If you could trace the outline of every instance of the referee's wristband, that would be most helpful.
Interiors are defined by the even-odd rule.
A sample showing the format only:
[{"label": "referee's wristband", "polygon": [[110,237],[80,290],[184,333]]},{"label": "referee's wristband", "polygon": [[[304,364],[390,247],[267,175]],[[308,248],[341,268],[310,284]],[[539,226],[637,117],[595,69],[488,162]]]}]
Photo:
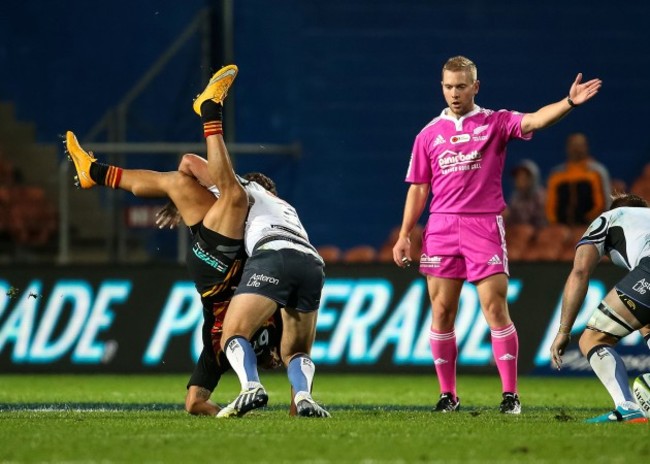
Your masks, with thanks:
[{"label": "referee's wristband", "polygon": [[577,107],[578,105],[574,103],[570,96],[567,96],[567,101],[570,107],[573,108]]}]

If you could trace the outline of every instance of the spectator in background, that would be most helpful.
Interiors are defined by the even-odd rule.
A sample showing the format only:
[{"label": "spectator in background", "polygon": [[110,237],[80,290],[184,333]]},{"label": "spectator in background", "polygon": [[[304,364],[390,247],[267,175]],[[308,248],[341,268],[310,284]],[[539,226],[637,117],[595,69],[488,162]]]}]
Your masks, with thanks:
[{"label": "spectator in background", "polygon": [[512,170],[512,174],[514,181],[514,190],[509,199],[504,215],[505,225],[528,224],[538,229],[543,227],[547,224],[545,208],[546,195],[544,187],[541,185],[540,170],[536,163],[531,160],[524,159]]},{"label": "spectator in background", "polygon": [[553,168],[549,176],[547,186],[547,199],[546,210],[548,221],[553,224],[557,223],[569,225],[587,225],[609,207],[611,190],[609,173],[603,165],[594,160],[590,153],[587,138],[583,133],[574,133],[567,136],[566,147],[567,162]]}]

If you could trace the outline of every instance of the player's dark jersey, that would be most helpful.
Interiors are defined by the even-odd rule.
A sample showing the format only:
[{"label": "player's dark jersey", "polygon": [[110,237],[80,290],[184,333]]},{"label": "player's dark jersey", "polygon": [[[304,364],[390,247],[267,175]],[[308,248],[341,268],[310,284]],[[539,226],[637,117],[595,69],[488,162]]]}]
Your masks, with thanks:
[{"label": "player's dark jersey", "polygon": [[608,254],[614,264],[629,270],[636,268],[643,258],[650,256],[650,208],[640,207],[620,207],[603,213],[593,221],[577,245],[588,243],[595,245],[600,255]]}]

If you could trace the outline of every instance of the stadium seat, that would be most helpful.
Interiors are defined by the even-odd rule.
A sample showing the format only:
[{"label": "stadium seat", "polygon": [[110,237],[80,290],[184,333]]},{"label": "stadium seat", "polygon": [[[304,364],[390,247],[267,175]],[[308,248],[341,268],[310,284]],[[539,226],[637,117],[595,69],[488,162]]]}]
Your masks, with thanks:
[{"label": "stadium seat", "polygon": [[372,262],[376,261],[377,257],[377,250],[371,246],[367,245],[360,245],[346,250],[343,254],[342,261],[349,263],[363,263]]},{"label": "stadium seat", "polygon": [[42,246],[48,244],[58,230],[58,223],[56,211],[46,197],[43,189],[31,186],[18,186],[12,188],[10,193],[9,222],[9,230],[13,241],[18,245],[31,246]]},{"label": "stadium seat", "polygon": [[326,263],[335,263],[341,260],[342,253],[340,248],[336,246],[332,245],[322,245],[324,246],[317,247],[317,251]]},{"label": "stadium seat", "polygon": [[529,261],[560,261],[569,239],[571,230],[568,226],[561,224],[552,224],[540,229],[537,233],[530,249],[524,256],[523,259]]},{"label": "stadium seat", "polygon": [[570,228],[569,236],[567,240],[563,251],[560,257],[561,260],[570,262],[573,261],[575,254],[575,246],[579,241],[583,235],[586,230],[586,226],[574,226]]},{"label": "stadium seat", "polygon": [[514,224],[512,225],[506,226],[506,240],[509,260],[514,261],[518,261],[523,259],[530,249],[536,231],[535,227],[529,224]]},{"label": "stadium seat", "polygon": [[[377,260],[381,262],[393,262],[393,248],[399,236],[401,226],[396,226],[391,231],[389,235],[382,245],[377,256]],[[423,225],[417,224],[414,228],[411,234],[411,257],[413,262],[419,262],[422,248]]]}]

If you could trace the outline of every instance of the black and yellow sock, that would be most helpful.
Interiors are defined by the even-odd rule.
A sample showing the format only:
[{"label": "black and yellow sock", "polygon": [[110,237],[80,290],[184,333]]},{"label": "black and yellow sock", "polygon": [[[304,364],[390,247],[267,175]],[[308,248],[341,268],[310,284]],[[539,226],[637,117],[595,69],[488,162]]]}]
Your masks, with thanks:
[{"label": "black and yellow sock", "polygon": [[206,138],[211,135],[223,134],[222,119],[222,110],[223,108],[221,103],[217,103],[211,100],[206,100],[201,105],[201,116],[203,124],[204,134]]},{"label": "black and yellow sock", "polygon": [[91,179],[99,185],[104,185],[115,189],[119,187],[123,169],[116,166],[108,165],[94,161],[90,167],[89,172]]}]

